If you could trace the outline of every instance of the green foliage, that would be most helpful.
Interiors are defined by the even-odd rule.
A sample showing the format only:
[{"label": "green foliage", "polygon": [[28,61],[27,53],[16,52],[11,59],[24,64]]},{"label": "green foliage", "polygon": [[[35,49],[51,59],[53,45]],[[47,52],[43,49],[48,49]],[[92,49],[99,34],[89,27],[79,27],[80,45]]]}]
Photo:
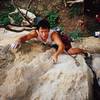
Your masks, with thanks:
[{"label": "green foliage", "polygon": [[13,5],[10,4],[5,7],[6,12],[8,12],[9,13],[14,11],[15,9]]},{"label": "green foliage", "polygon": [[73,4],[69,10],[68,15],[69,13],[69,18],[75,18],[73,17],[78,16],[82,14],[82,5],[78,4]]},{"label": "green foliage", "polygon": [[15,13],[17,14],[10,15],[13,19],[15,23],[15,24],[20,25],[20,23],[21,23],[23,19],[19,13]]},{"label": "green foliage", "polygon": [[69,35],[72,39],[73,40],[80,40],[82,36],[82,32],[79,31],[81,30],[76,29],[78,30],[73,31],[68,33]]},{"label": "green foliage", "polygon": [[61,24],[59,26],[62,32],[64,31],[64,26],[65,25]]},{"label": "green foliage", "polygon": [[48,20],[50,24],[50,27],[53,28],[57,26],[57,20],[59,16],[57,11],[49,11],[49,13],[48,11],[46,15]]},{"label": "green foliage", "polygon": [[13,5],[5,3],[4,7],[0,12],[0,14],[5,14],[6,13],[7,14],[14,11],[15,9]]},{"label": "green foliage", "polygon": [[13,11],[14,11],[14,7],[10,4],[6,4],[6,2],[4,6],[5,6],[4,10],[3,8],[1,12],[0,10],[0,25],[5,25],[5,26],[9,24],[10,23],[10,19],[8,18],[8,14]]},{"label": "green foliage", "polygon": [[5,26],[9,24],[10,22],[10,20],[6,14],[1,16],[0,17],[0,25],[4,25]]}]

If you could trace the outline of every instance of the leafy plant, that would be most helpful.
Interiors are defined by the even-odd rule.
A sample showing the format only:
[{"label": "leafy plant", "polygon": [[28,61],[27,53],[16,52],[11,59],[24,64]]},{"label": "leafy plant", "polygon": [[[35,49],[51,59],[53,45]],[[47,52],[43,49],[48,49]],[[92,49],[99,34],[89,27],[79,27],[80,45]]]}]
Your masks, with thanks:
[{"label": "leafy plant", "polygon": [[49,11],[51,12],[47,12],[46,16],[50,24],[50,27],[53,28],[57,26],[57,21],[59,16],[57,11]]},{"label": "leafy plant", "polygon": [[9,20],[8,15],[2,15],[0,18],[0,25],[4,25],[5,26],[9,24],[10,22],[10,18]]},{"label": "leafy plant", "polygon": [[6,12],[7,11],[9,12],[7,13],[13,12],[15,9],[13,5],[9,4],[5,7]]},{"label": "leafy plant", "polygon": [[8,3],[9,4],[5,3],[4,4],[4,8],[2,8],[2,11],[1,9],[0,14],[7,13],[7,14],[14,11],[15,10],[14,6]]},{"label": "leafy plant", "polygon": [[64,31],[64,26],[65,25],[61,24],[59,26],[62,32]]},{"label": "leafy plant", "polygon": [[15,13],[17,14],[10,15],[13,19],[15,24],[20,25],[20,23],[21,23],[23,19],[20,15],[19,13]]},{"label": "leafy plant", "polygon": [[69,35],[72,39],[73,40],[80,40],[82,36],[82,32],[81,31],[77,29],[78,30],[73,31],[68,33]]},{"label": "leafy plant", "polygon": [[5,25],[5,26],[9,24],[10,23],[10,19],[8,18],[8,14],[13,11],[14,11],[14,9],[13,5],[4,3],[4,7],[0,12],[0,25]]}]

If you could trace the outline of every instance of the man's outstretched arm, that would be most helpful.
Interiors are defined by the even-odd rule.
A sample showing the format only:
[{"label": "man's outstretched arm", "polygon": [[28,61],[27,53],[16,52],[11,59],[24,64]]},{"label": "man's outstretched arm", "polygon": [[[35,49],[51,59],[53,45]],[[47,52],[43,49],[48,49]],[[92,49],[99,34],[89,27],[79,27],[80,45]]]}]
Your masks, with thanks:
[{"label": "man's outstretched arm", "polygon": [[33,31],[26,35],[22,36],[16,41],[14,42],[16,43],[11,44],[11,48],[15,49],[15,48],[19,47],[21,43],[25,43],[24,42],[29,40],[33,38],[36,38],[37,36],[37,34],[35,30],[33,30]]},{"label": "man's outstretched arm", "polygon": [[37,37],[37,34],[35,30],[34,30],[28,34],[23,36],[18,39],[18,41],[22,43],[31,39]]},{"label": "man's outstretched arm", "polygon": [[65,47],[59,36],[55,31],[52,35],[52,37],[51,37],[53,41],[57,44],[58,48],[57,50],[52,57],[55,62],[57,61],[58,55],[62,53],[63,52],[64,52]]}]

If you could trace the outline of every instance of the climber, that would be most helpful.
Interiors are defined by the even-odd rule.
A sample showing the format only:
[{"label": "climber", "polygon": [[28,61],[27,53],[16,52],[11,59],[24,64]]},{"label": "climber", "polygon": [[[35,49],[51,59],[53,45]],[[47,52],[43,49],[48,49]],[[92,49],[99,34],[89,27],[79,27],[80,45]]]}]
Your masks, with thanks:
[{"label": "climber", "polygon": [[[56,62],[58,58],[58,55],[62,53],[66,50],[68,53],[69,54],[71,55],[74,54],[82,53],[83,51],[81,49],[77,48],[71,48],[71,44],[69,42],[66,44],[63,43],[60,37],[57,32],[54,31],[50,29],[50,25],[48,21],[44,19],[42,20],[38,23],[37,28],[38,29],[34,30],[28,34],[21,37],[14,43],[11,45],[11,48],[17,48],[23,43],[26,41],[31,40],[29,39],[35,38],[40,41],[44,43],[44,44],[48,44],[52,45],[51,47],[55,47],[56,49],[56,51],[52,56],[53,61]],[[54,45],[51,44],[56,44]]]}]

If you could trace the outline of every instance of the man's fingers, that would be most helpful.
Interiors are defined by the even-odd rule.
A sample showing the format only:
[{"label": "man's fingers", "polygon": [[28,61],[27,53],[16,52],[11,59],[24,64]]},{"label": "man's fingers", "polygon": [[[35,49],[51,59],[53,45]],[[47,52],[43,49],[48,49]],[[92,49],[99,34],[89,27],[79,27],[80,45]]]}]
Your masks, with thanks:
[{"label": "man's fingers", "polygon": [[11,47],[13,50],[16,46],[17,45],[13,43],[12,45],[11,43]]},{"label": "man's fingers", "polygon": [[53,57],[51,57],[54,64],[57,62],[57,59]]},{"label": "man's fingers", "polygon": [[11,48],[14,49],[18,48],[20,45],[19,43],[13,43],[12,45],[11,43]]}]

